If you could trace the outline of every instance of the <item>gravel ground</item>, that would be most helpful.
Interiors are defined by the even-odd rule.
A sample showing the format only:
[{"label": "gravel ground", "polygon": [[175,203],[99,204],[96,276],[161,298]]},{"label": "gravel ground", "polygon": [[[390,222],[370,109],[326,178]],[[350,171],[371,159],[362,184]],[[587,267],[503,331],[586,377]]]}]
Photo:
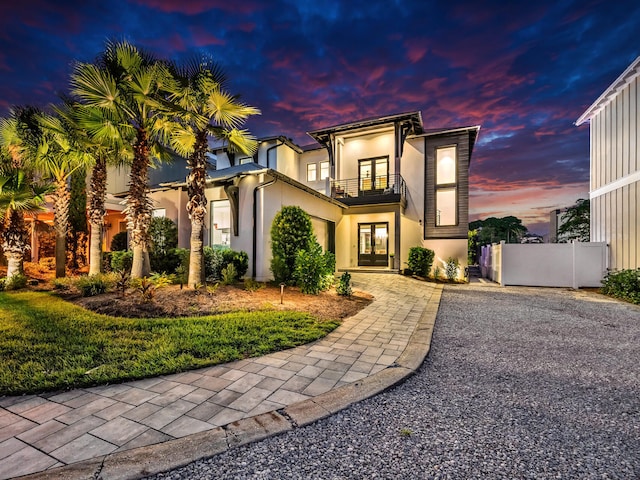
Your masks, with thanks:
[{"label": "gravel ground", "polygon": [[417,374],[394,389],[357,404],[323,421],[153,477],[159,479],[392,479],[470,478],[563,479],[640,479],[640,308],[595,295],[558,289],[502,288],[474,285],[445,287],[429,357]]}]

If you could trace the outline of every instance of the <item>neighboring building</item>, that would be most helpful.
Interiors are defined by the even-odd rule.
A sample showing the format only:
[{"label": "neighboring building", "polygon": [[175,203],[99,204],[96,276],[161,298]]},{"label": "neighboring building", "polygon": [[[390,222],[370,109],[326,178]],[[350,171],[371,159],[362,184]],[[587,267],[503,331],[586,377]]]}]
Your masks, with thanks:
[{"label": "neighboring building", "polygon": [[640,96],[640,57],[638,57],[574,123],[579,126],[585,123],[590,123],[590,207],[591,211],[590,238],[592,242],[605,242],[610,245],[610,269],[640,268],[640,210],[637,205],[640,198]]},{"label": "neighboring building", "polygon": [[[251,157],[231,154],[224,147],[214,150],[216,170],[208,176],[206,194],[210,205],[205,244],[226,246],[248,252],[250,260],[249,274],[259,280],[270,280],[270,229],[275,214],[285,205],[298,205],[310,214],[316,236],[323,247],[335,253],[337,270],[356,269],[376,269],[400,271],[406,267],[409,247],[422,246],[435,250],[437,260],[444,261],[450,256],[458,258],[464,271],[467,255],[469,164],[480,126],[424,130],[420,112],[410,112],[352,122],[308,132],[317,144],[302,147],[283,136],[260,139],[257,153]],[[186,189],[184,164],[171,167],[172,180],[164,171],[164,180],[155,183],[151,196],[158,212],[176,221],[179,227],[179,245],[188,248],[190,224],[186,212]],[[110,192],[125,193],[127,179],[122,174],[110,181]]]}]

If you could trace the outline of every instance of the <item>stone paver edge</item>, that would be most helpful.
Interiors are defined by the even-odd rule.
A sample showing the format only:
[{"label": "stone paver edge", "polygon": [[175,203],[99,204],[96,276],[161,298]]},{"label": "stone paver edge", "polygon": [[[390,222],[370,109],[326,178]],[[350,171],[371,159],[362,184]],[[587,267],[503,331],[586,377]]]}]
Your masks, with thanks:
[{"label": "stone paver edge", "polygon": [[267,438],[320,420],[361,401],[388,390],[414,374],[421,365],[429,352],[436,317],[443,289],[443,285],[435,285],[433,293],[406,347],[394,365],[361,380],[338,388],[312,398],[288,406],[283,409],[240,420],[227,425],[166,442],[124,451],[20,477],[24,480],[133,480],[181,467],[197,460],[214,456],[235,447]]}]

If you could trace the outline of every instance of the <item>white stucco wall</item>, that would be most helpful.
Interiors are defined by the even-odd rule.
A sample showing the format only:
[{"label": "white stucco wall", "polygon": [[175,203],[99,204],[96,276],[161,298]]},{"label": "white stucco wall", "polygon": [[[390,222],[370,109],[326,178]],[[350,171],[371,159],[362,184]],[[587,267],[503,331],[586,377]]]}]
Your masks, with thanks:
[{"label": "white stucco wall", "polygon": [[358,179],[358,160],[376,157],[388,156],[389,160],[389,175],[394,174],[394,158],[395,154],[394,141],[394,130],[391,128],[382,132],[369,134],[365,134],[358,136],[340,137],[345,145],[339,145],[339,157],[337,163],[338,169],[335,176],[339,179]]},{"label": "white stucco wall", "polygon": [[450,256],[458,259],[460,266],[458,276],[458,278],[464,278],[464,270],[467,265],[468,241],[465,239],[428,239],[422,241],[422,246],[433,250],[435,254],[433,268],[436,266],[440,267],[443,276],[444,272],[445,262]]}]

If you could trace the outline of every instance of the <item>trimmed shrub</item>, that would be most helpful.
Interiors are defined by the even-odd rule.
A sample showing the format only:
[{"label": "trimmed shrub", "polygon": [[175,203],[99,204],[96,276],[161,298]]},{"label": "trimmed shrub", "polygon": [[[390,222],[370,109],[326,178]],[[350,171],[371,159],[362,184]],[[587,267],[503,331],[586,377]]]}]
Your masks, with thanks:
[{"label": "trimmed shrub", "polygon": [[116,272],[121,271],[130,272],[131,270],[133,259],[133,251],[112,251],[111,254],[111,269]]},{"label": "trimmed shrub", "polygon": [[323,254],[321,245],[317,241],[312,244],[308,250],[302,250],[298,251],[295,262],[294,274],[294,278],[303,293],[316,294],[330,287],[333,281],[333,276],[335,265],[335,258],[333,254],[329,252]]},{"label": "trimmed shrub", "polygon": [[349,272],[344,272],[339,279],[338,285],[336,287],[336,291],[338,295],[350,297],[352,295],[351,276]]},{"label": "trimmed shrub", "polygon": [[236,278],[239,279],[243,277],[246,273],[248,269],[248,262],[249,258],[247,253],[243,251],[236,251],[229,249],[222,250],[223,264],[223,268],[229,266],[227,265],[233,264],[236,272]]},{"label": "trimmed shrub", "polygon": [[640,269],[629,269],[625,270],[608,272],[602,283],[603,285],[601,290],[604,294],[630,302],[636,304],[640,304]]},{"label": "trimmed shrub", "polygon": [[96,275],[79,277],[76,283],[77,288],[79,289],[83,297],[88,297],[106,293],[112,283],[111,279],[108,275],[102,274],[98,274]]},{"label": "trimmed shrub", "polygon": [[409,251],[408,262],[408,268],[416,275],[426,277],[432,266],[435,254],[434,251],[423,247],[411,247]]},{"label": "trimmed shrub", "polygon": [[225,247],[223,248],[204,246],[205,276],[207,280],[218,280],[221,278],[220,273],[223,267],[223,250],[228,249]]},{"label": "trimmed shrub", "polygon": [[126,251],[128,246],[127,243],[127,233],[125,230],[124,232],[120,232],[114,235],[111,242],[110,249],[112,252],[119,251]]},{"label": "trimmed shrub", "polygon": [[149,253],[151,272],[170,274],[175,273],[177,268],[182,264],[182,255],[180,250],[186,250],[173,248],[163,252],[154,251]]},{"label": "trimmed shrub", "polygon": [[285,206],[278,212],[274,218],[271,229],[272,255],[271,269],[277,283],[295,284],[294,276],[297,253],[301,250],[309,250],[315,241],[310,217],[302,208],[295,206]]}]

